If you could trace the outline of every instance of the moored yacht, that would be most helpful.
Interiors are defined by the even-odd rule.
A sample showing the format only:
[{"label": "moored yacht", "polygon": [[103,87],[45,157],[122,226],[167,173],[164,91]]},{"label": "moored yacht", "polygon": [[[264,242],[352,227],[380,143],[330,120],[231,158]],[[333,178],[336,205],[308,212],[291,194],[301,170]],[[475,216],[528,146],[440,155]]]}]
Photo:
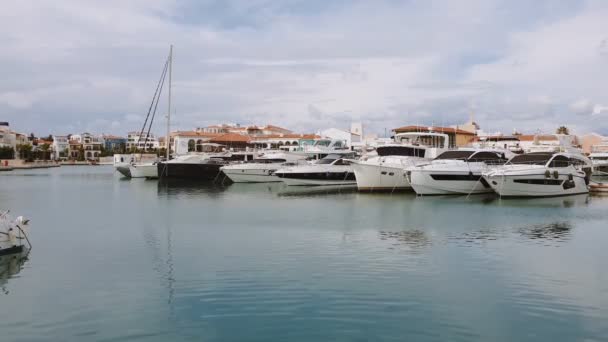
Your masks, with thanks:
[{"label": "moored yacht", "polygon": [[228,165],[221,167],[221,171],[232,181],[236,183],[249,183],[272,182],[281,182],[281,179],[274,174],[275,171],[290,165],[295,165],[300,161],[304,160],[306,156],[279,152],[260,156],[260,157],[248,162]]},{"label": "moored yacht", "polygon": [[134,158],[133,154],[114,154],[113,159],[114,167],[116,171],[117,171],[125,177],[131,177],[130,169],[129,168],[131,164],[134,160]]},{"label": "moored yacht", "polygon": [[589,154],[589,159],[591,160],[593,167],[593,174],[597,176],[608,176],[608,152],[593,152]]},{"label": "moored yacht", "polygon": [[131,178],[141,178],[154,179],[158,178],[158,171],[157,162],[150,162],[146,163],[134,163],[130,165],[129,169]]},{"label": "moored yacht", "polygon": [[502,196],[511,197],[542,197],[568,195],[585,193],[589,191],[588,186],[592,168],[590,160],[581,154],[545,152],[536,152],[515,156],[504,165],[481,174],[495,192]]},{"label": "moored yacht", "polygon": [[286,184],[291,186],[304,185],[356,185],[355,175],[350,165],[350,161],[346,159],[344,155],[330,154],[312,164],[304,165],[300,165],[283,168],[276,171],[273,174]]},{"label": "moored yacht", "polygon": [[160,179],[173,178],[196,180],[213,180],[218,179],[221,171],[220,169],[222,166],[229,165],[227,161],[220,157],[216,157],[205,155],[194,154],[192,155],[183,155],[171,160],[157,163],[157,174]]},{"label": "moored yacht", "polygon": [[406,176],[406,169],[413,167],[422,162],[429,161],[448,149],[449,143],[449,138],[447,134],[439,133],[431,133],[409,132],[395,135],[395,142],[377,147],[375,156],[355,161],[352,161],[352,167],[355,174],[358,189],[362,191],[379,191],[412,189]]},{"label": "moored yacht", "polygon": [[488,150],[462,149],[460,150],[446,151],[430,162],[408,169],[407,173],[410,184],[416,193],[420,195],[449,195],[489,193],[494,191],[482,177],[482,172],[491,170],[491,169],[504,164],[514,154],[507,150]]}]

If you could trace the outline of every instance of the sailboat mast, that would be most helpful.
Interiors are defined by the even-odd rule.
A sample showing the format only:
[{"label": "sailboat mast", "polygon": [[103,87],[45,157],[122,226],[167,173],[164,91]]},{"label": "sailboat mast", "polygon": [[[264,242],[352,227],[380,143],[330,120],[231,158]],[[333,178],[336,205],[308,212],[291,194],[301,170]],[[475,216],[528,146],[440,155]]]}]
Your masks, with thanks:
[{"label": "sailboat mast", "polygon": [[171,105],[171,100],[172,78],[172,66],[173,54],[172,56],[173,49],[173,45],[170,45],[169,62],[169,72],[168,95],[168,105],[167,122],[165,143],[166,149],[166,159],[169,160],[170,158],[170,151],[171,147],[170,140],[170,127]]}]

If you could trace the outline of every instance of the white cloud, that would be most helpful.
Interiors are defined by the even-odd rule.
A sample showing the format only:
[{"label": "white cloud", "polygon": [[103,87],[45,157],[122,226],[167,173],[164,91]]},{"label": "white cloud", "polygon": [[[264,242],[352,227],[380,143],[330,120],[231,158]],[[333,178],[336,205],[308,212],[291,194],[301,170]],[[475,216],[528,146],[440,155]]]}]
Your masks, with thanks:
[{"label": "white cloud", "polygon": [[608,124],[582,122],[579,113],[591,113],[593,105],[606,102],[608,59],[606,52],[608,4],[601,2],[556,3],[552,1],[506,2],[500,0],[459,2],[445,1],[402,3],[387,1],[336,2],[315,1],[176,1],[164,0],[108,1],[40,0],[8,3],[0,14],[0,60],[7,74],[0,78],[0,109],[17,128],[44,133],[73,129],[107,130],[121,134],[139,127],[147,111],[170,42],[175,44],[174,82],[175,128],[187,128],[224,121],[274,123],[312,132],[327,126],[347,127],[350,120],[363,120],[373,132],[410,122],[454,124],[466,119],[473,102],[478,120],[487,130],[554,130],[556,121],[583,130],[592,128],[608,131]]}]

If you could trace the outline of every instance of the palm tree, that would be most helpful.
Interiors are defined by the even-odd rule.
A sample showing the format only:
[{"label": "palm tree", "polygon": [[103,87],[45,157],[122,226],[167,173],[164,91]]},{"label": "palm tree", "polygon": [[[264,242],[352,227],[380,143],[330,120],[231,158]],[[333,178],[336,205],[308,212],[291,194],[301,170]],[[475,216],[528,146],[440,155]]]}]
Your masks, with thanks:
[{"label": "palm tree", "polygon": [[557,134],[569,135],[569,129],[565,126],[561,126],[557,128],[556,133]]}]

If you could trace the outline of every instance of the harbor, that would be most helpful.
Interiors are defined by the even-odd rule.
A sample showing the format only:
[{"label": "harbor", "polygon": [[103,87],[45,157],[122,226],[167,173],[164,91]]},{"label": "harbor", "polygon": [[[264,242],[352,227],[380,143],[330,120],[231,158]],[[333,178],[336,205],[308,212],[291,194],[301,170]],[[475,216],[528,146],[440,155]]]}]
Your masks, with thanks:
[{"label": "harbor", "polygon": [[397,1],[393,0],[63,1],[6,1],[0,14],[2,76],[0,80],[0,342],[41,341],[148,342],[162,341],[251,342],[369,341],[464,342],[608,341],[608,90],[608,1]]},{"label": "harbor", "polygon": [[[605,209],[608,197],[588,195],[526,199],[502,199],[492,195],[458,196],[417,196],[412,192],[379,193],[359,192],[354,188],[288,186],[281,183],[220,183],[184,181],[161,182],[142,179],[126,180],[110,166],[76,166],[0,173],[0,207],[10,207],[12,213],[29,213],[33,249],[26,259],[9,259],[2,263],[0,302],[13,309],[0,311],[0,322],[5,340],[81,339],[108,340],[186,340],[190,339],[239,340],[272,340],[277,336],[289,336],[290,340],[314,340],[329,336],[391,340],[401,340],[403,336],[417,336],[418,340],[438,341],[450,334],[456,340],[576,340],[581,335],[590,340],[602,340],[607,330],[606,283],[602,265],[606,255]],[[29,196],[32,190],[45,196]]]}]

